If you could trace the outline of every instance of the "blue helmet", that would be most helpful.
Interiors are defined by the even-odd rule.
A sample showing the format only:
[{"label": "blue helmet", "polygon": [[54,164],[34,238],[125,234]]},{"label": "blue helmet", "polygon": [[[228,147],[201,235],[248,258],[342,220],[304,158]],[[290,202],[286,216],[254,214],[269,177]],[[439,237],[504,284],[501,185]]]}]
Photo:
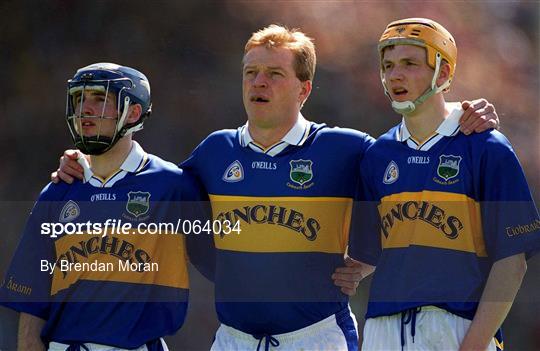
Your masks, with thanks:
[{"label": "blue helmet", "polygon": [[[68,80],[67,95],[66,118],[75,146],[86,154],[97,155],[104,153],[115,145],[118,140],[124,136],[142,129],[144,122],[151,113],[150,85],[146,75],[132,68],[111,63],[95,63],[78,70],[72,79]],[[105,95],[105,99],[109,96],[116,96],[117,117],[104,116],[102,111],[101,116],[88,116],[82,114],[82,104],[84,97],[84,91],[100,91]],[[82,117],[86,119],[95,118],[100,121],[104,119],[116,119],[115,133],[111,136],[98,135],[84,136],[82,132]],[[129,105],[140,104],[142,108],[141,116],[135,123],[125,123]]]}]

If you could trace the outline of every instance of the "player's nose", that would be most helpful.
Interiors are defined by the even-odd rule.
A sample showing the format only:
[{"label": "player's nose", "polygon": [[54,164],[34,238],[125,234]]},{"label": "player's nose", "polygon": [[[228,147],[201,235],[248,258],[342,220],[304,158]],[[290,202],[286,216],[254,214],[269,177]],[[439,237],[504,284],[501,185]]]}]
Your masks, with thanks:
[{"label": "player's nose", "polygon": [[84,101],[82,105],[81,112],[82,115],[93,116],[95,115],[95,109],[96,111],[94,104],[90,101]]},{"label": "player's nose", "polygon": [[262,72],[258,72],[256,76],[254,77],[253,82],[253,86],[256,87],[267,87],[268,85],[268,81],[266,75]]},{"label": "player's nose", "polygon": [[388,79],[392,81],[401,80],[404,78],[402,70],[398,67],[394,67],[392,68],[387,70],[386,74],[387,74]]}]

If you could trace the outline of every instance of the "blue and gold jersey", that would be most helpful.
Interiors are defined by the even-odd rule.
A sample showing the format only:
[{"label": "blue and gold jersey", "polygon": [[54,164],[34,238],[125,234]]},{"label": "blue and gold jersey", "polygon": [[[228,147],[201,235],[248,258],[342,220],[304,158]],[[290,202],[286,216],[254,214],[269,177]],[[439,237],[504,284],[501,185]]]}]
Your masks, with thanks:
[{"label": "blue and gold jersey", "polygon": [[377,266],[372,283],[366,318],[389,315],[422,305],[434,305],[465,318],[472,319],[493,263],[498,260],[521,253],[529,257],[540,248],[540,221],[520,164],[508,140],[500,133],[494,130],[468,136],[459,132],[459,111],[454,111],[434,135],[423,143],[416,142],[409,134],[403,122],[379,138],[367,152],[361,165],[362,175],[359,196],[374,203],[359,203],[354,212],[350,249],[351,257]]},{"label": "blue and gold jersey", "polygon": [[347,299],[333,283],[331,276],[335,268],[343,265],[343,256],[347,246],[351,209],[360,161],[366,148],[373,142],[368,135],[353,130],[334,128],[307,122],[301,118],[305,124],[305,130],[299,122],[283,140],[267,150],[246,137],[246,126],[233,130],[226,130],[213,133],[198,146],[182,167],[197,176],[209,194],[214,219],[238,225],[240,231],[214,236],[216,251],[216,268],[215,281],[217,313],[221,322],[250,334],[279,334],[299,329],[319,321],[347,307]]},{"label": "blue and gold jersey", "polygon": [[[62,343],[89,342],[125,348],[134,348],[178,330],[184,322],[187,306],[189,282],[186,263],[185,236],[175,234],[168,228],[156,231],[142,233],[139,228],[150,229],[139,224],[176,223],[178,218],[186,215],[182,203],[186,201],[199,201],[197,185],[175,165],[145,153],[136,145],[121,169],[107,181],[94,177],[86,182],[51,184],[45,187],[33,209],[0,291],[0,301],[6,306],[47,320],[41,335],[44,342],[56,341]],[[47,224],[63,224],[66,232],[56,235]],[[122,232],[120,228],[128,222],[132,228]],[[95,224],[108,224],[107,230],[99,229]],[[93,226],[81,226],[89,223]]]}]

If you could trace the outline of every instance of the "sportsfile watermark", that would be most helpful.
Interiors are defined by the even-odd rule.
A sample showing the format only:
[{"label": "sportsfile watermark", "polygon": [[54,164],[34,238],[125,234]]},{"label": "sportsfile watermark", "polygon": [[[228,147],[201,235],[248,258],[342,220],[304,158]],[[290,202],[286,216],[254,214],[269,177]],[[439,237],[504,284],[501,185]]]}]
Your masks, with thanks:
[{"label": "sportsfile watermark", "polygon": [[40,224],[40,231],[41,235],[46,235],[53,239],[63,235],[81,235],[86,234],[104,237],[108,235],[119,235],[142,234],[155,235],[178,234],[214,234],[218,235],[241,234],[240,221],[218,220],[187,220],[179,219],[174,223],[170,222],[166,223],[145,222],[135,223],[128,222],[121,219],[108,219],[103,222],[90,222],[92,221],[74,223],[74,222],[63,223],[57,222],[45,222]]},{"label": "sportsfile watermark", "polygon": [[[118,301],[117,283],[136,284],[156,284],[156,290],[136,289],[122,300],[131,302],[172,301],[178,298],[170,288],[187,288],[187,253],[193,264],[209,273],[219,263],[219,292],[215,299],[220,302],[321,302],[342,301],[345,297],[330,278],[333,270],[341,265],[345,251],[353,258],[375,259],[381,254],[407,255],[407,262],[393,265],[381,291],[372,296],[372,301],[385,302],[477,302],[480,298],[492,258],[518,253],[532,254],[539,249],[536,239],[540,232],[540,224],[535,205],[530,202],[478,202],[468,197],[455,195],[456,201],[450,201],[447,193],[441,201],[434,193],[415,194],[372,203],[344,198],[288,200],[283,198],[237,198],[208,202],[149,202],[144,197],[119,204],[104,196],[93,202],[62,201],[35,205],[25,228],[24,221],[32,204],[22,204],[15,215],[13,202],[2,211],[10,214],[7,234],[26,229],[16,252],[16,240],[6,241],[8,255],[14,252],[15,268],[6,270],[3,285],[15,301],[52,301],[60,296],[70,301],[93,302]],[[89,289],[87,294],[67,294],[80,284],[100,284],[100,289]],[[509,301],[514,298],[501,291],[489,296],[490,301]],[[410,290],[422,285],[426,276],[434,282],[424,290]],[[531,290],[529,294],[538,304],[538,294]],[[434,293],[430,286],[443,287]],[[246,290],[245,281],[254,282]],[[175,235],[171,234],[213,234],[209,235]],[[402,281],[404,271],[411,273]]]}]

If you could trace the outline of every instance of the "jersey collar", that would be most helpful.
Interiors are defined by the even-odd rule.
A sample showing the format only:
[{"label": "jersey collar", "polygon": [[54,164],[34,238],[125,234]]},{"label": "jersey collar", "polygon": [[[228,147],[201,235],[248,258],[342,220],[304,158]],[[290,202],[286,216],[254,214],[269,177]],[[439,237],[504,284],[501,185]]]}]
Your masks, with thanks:
[{"label": "jersey collar", "polygon": [[266,154],[273,157],[277,155],[289,145],[301,146],[306,140],[309,134],[310,124],[300,113],[295,124],[283,138],[278,142],[266,148],[254,141],[248,130],[249,122],[240,128],[240,144],[244,147],[248,147],[257,152]]},{"label": "jersey collar", "polygon": [[459,132],[459,121],[464,111],[461,109],[461,105],[458,103],[447,103],[450,113],[446,119],[441,123],[433,135],[428,138],[421,143],[413,138],[407,128],[404,117],[396,132],[396,140],[400,142],[406,142],[409,147],[418,150],[427,151],[440,140],[445,136],[449,137],[457,135]]},{"label": "jersey collar", "polygon": [[148,155],[143,149],[136,141],[132,141],[132,147],[127,157],[123,163],[120,167],[121,170],[132,173],[136,173],[141,170],[145,163],[148,158]]},{"label": "jersey collar", "polygon": [[118,170],[105,179],[99,177],[94,175],[86,158],[82,157],[78,159],[78,163],[83,167],[84,173],[84,183],[89,183],[95,187],[108,188],[113,186],[118,181],[124,178],[129,173],[138,173],[146,164],[148,159],[148,155],[136,141],[132,141],[132,146],[130,152]]}]

